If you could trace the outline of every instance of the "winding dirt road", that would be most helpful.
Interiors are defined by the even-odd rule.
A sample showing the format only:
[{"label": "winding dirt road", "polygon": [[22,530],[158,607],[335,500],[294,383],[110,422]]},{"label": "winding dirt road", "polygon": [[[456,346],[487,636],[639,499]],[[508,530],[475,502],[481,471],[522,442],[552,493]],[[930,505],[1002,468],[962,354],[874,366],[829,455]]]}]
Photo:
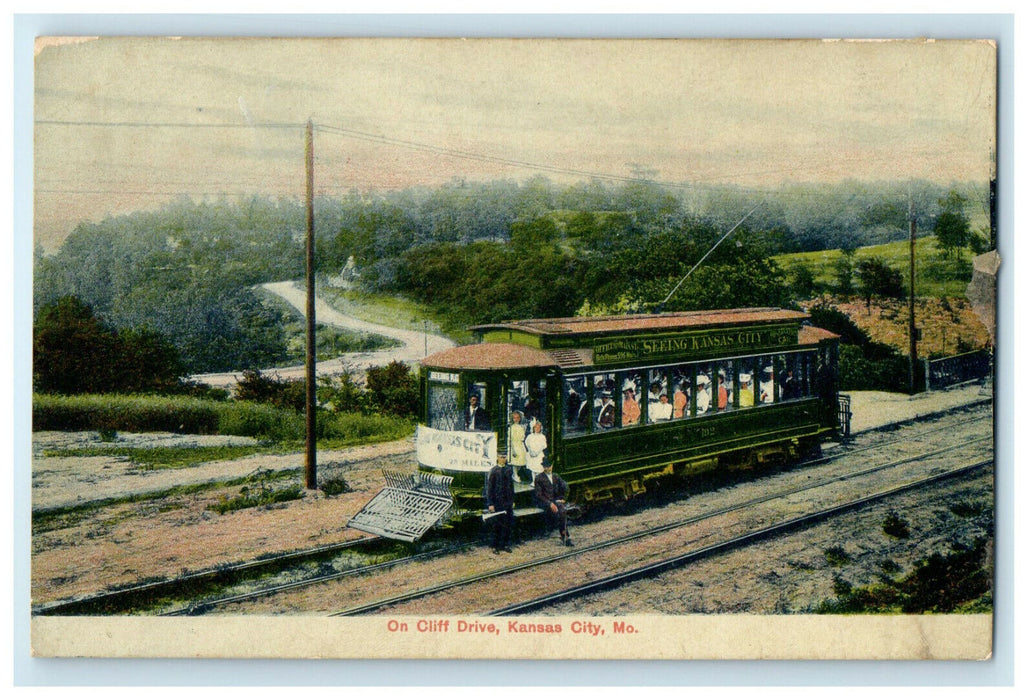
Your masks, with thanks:
[{"label": "winding dirt road", "polygon": [[[339,312],[318,297],[315,302],[316,317],[319,323],[359,332],[376,334],[393,338],[402,342],[403,346],[380,351],[352,353],[330,360],[318,362],[316,368],[317,376],[341,374],[347,368],[361,379],[368,367],[385,365],[395,361],[400,361],[413,365],[426,356],[454,346],[453,341],[442,336],[370,323]],[[306,303],[305,292],[295,287],[292,281],[266,283],[263,287],[281,297],[304,315]],[[243,369],[234,372],[194,375],[191,379],[212,386],[228,388],[234,386],[243,375]],[[283,379],[304,379],[305,367],[301,365],[265,370],[274,373]]]}]

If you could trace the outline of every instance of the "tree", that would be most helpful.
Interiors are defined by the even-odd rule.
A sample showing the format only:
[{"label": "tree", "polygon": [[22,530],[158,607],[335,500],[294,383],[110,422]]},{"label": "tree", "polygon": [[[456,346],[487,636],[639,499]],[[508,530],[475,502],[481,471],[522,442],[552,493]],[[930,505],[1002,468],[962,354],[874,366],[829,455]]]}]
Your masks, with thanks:
[{"label": "tree", "polygon": [[851,295],[854,289],[853,282],[855,267],[854,260],[855,248],[846,248],[841,251],[841,255],[835,262],[836,286],[836,290],[839,295],[846,296]]},{"label": "tree", "polygon": [[880,259],[871,257],[860,260],[857,267],[861,293],[865,296],[868,310],[869,310],[872,296],[900,299],[904,294],[903,274]]},{"label": "tree", "polygon": [[790,288],[795,297],[799,299],[806,299],[811,297],[814,293],[816,288],[815,277],[810,267],[803,262],[799,261],[791,265],[790,274]]},{"label": "tree", "polygon": [[964,213],[964,206],[967,200],[955,190],[950,190],[947,196],[938,200],[941,211],[936,217],[933,229],[940,248],[948,255],[954,255],[957,261],[961,261],[963,249],[969,245],[971,240],[971,234],[969,222]]},{"label": "tree", "polygon": [[117,343],[117,335],[94,317],[92,308],[73,296],[65,296],[40,311],[34,324],[33,335],[33,386],[35,391],[60,394],[99,393],[110,389]]},{"label": "tree", "polygon": [[34,326],[33,386],[38,392],[68,394],[117,392],[130,393],[172,391],[181,388],[183,366],[175,347],[163,335],[148,329],[124,329],[117,332],[94,316],[93,309],[74,296],[66,296],[41,309]]}]

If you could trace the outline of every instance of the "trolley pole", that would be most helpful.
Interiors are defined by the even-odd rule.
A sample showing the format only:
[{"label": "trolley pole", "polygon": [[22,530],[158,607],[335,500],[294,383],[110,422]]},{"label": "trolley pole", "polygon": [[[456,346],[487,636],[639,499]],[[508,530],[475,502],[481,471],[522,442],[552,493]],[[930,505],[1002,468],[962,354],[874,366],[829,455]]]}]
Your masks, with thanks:
[{"label": "trolley pole", "polygon": [[909,303],[908,319],[909,327],[909,370],[910,394],[916,393],[916,379],[915,375],[917,358],[917,337],[915,322],[915,267],[916,219],[914,211],[912,198],[910,196],[909,212],[910,224],[910,272]]},{"label": "trolley pole", "polygon": [[306,356],[305,367],[306,397],[306,431],[305,484],[307,489],[317,489],[316,432],[316,374],[315,265],[314,185],[313,124],[311,119],[307,122],[305,136],[306,204]]}]

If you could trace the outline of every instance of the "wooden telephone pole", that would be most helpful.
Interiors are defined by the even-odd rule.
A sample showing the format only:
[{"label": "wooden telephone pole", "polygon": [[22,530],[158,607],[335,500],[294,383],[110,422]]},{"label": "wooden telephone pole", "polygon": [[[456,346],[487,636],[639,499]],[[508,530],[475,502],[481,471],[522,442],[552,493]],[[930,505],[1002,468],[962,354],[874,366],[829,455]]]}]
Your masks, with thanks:
[{"label": "wooden telephone pole", "polygon": [[915,268],[916,219],[912,197],[910,196],[909,206],[910,256],[909,309],[908,313],[909,335],[909,374],[910,394],[916,393],[916,386],[917,336],[915,321]]},{"label": "wooden telephone pole", "polygon": [[306,426],[305,480],[307,489],[317,489],[316,444],[316,341],[315,335],[316,323],[315,314],[314,189],[313,124],[311,118],[307,123],[305,135],[306,205],[306,354],[305,367],[306,401],[305,420]]}]

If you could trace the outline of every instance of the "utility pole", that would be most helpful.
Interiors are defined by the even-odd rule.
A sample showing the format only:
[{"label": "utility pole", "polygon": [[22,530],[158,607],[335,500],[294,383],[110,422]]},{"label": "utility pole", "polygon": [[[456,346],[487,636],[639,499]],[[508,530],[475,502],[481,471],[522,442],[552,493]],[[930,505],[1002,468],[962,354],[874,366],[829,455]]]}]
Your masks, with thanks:
[{"label": "utility pole", "polygon": [[317,489],[316,434],[316,327],[315,312],[314,193],[313,124],[311,118],[307,123],[305,135],[306,205],[306,367],[305,375],[306,387],[306,444],[305,471],[306,489]]},{"label": "utility pole", "polygon": [[910,394],[914,394],[916,390],[916,384],[915,371],[917,359],[917,337],[915,322],[915,268],[916,218],[911,194],[910,193],[909,208],[910,246],[909,245],[910,257],[909,310],[908,316],[909,330],[909,372]]}]

